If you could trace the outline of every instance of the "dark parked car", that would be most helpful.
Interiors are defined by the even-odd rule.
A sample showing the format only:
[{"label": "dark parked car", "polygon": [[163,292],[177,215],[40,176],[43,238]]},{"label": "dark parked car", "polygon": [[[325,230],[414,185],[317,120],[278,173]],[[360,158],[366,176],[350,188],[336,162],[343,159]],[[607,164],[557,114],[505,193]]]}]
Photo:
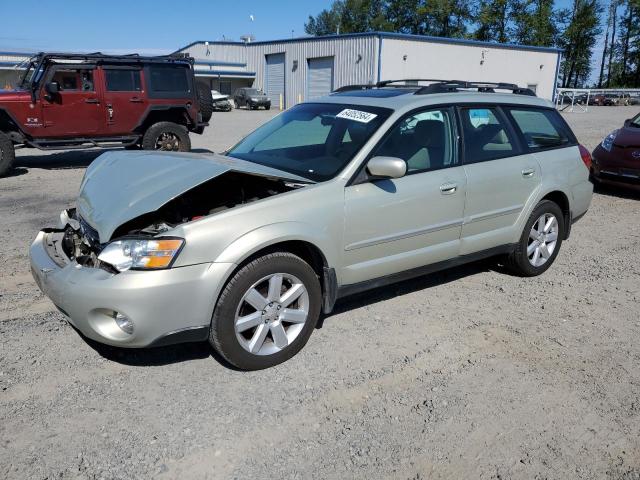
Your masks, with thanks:
[{"label": "dark parked car", "polygon": [[636,117],[626,120],[623,127],[610,133],[593,152],[592,179],[597,183],[620,184],[633,187],[640,188],[640,113]]},{"label": "dark parked car", "polygon": [[249,109],[258,109],[259,107],[263,107],[267,110],[269,110],[271,106],[271,99],[263,92],[254,88],[243,87],[236,90],[234,94],[234,102],[235,108],[239,108],[245,106]]},{"label": "dark parked car", "polygon": [[598,106],[616,106],[620,104],[620,94],[608,93],[606,94],[598,94],[593,96],[590,104]]},{"label": "dark parked car", "polygon": [[207,87],[195,81],[192,58],[182,55],[147,57],[135,55],[113,56],[99,54],[40,53],[31,59],[19,85],[15,90],[0,91],[0,176],[9,171],[14,159],[14,148],[62,149],[125,146],[123,147],[177,151],[189,151],[191,147],[189,133],[202,133],[212,114],[211,93]]}]

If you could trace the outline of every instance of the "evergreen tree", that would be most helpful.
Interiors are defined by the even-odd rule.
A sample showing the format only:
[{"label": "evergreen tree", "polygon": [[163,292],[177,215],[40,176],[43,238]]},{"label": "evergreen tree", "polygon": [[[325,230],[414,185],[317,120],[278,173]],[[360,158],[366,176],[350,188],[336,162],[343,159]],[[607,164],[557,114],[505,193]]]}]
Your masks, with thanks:
[{"label": "evergreen tree", "polygon": [[475,39],[485,41],[495,41],[501,43],[505,43],[509,42],[509,25],[510,19],[513,14],[513,0],[495,0],[483,1],[481,0],[475,14],[475,20],[477,27],[473,35]]},{"label": "evergreen tree", "polygon": [[585,84],[588,80],[591,70],[591,60],[595,43],[602,30],[599,21],[601,10],[596,0],[574,0],[572,10],[565,9],[559,12],[559,19],[566,25],[559,39],[559,46],[564,49],[564,56],[561,69],[562,73],[562,86],[576,88]]},{"label": "evergreen tree", "polygon": [[516,43],[527,45],[546,46],[552,46],[556,44],[558,31],[557,24],[558,20],[554,8],[554,4],[553,0],[518,0],[514,9],[513,20],[515,25],[513,36]]}]

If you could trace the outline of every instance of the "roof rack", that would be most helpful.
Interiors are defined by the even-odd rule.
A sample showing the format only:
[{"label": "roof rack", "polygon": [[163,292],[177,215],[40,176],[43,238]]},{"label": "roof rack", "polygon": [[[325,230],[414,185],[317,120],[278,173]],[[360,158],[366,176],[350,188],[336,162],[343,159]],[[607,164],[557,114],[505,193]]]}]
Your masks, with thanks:
[{"label": "roof rack", "polygon": [[[528,88],[524,88],[520,87],[515,84],[499,82],[480,82],[457,80],[429,79],[413,78],[415,79],[401,79],[380,81],[375,84],[359,85],[347,85],[334,90],[335,93],[358,90],[368,90],[368,89],[389,87],[415,89],[414,95],[420,95],[457,92],[461,89],[477,89],[478,92],[491,93],[495,93],[495,90],[507,90],[518,95],[536,96],[535,92]],[[417,85],[417,82],[431,82],[431,84],[426,86]]]},{"label": "roof rack", "polygon": [[535,92],[528,88],[522,88],[515,84],[498,82],[499,83],[489,82],[482,82],[464,81],[453,80],[437,82],[421,88],[414,93],[417,95],[421,95],[439,93],[457,92],[461,89],[477,89],[478,92],[495,93],[495,90],[508,90],[517,95],[536,96]]},{"label": "roof rack", "polygon": [[180,61],[193,63],[194,59],[185,53],[179,53],[161,56],[142,56],[136,53],[120,55],[115,55],[103,54],[102,52],[84,53],[47,52],[46,52],[41,52],[34,56],[42,60],[47,59],[68,59],[73,60],[96,61],[105,60],[111,62],[141,62],[139,61],[162,63],[174,61]]}]

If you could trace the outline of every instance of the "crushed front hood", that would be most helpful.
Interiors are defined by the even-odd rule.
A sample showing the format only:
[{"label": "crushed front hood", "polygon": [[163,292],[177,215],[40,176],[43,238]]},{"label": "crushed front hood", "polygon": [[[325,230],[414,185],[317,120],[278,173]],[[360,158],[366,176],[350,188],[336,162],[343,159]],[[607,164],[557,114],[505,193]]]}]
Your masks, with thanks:
[{"label": "crushed front hood", "polygon": [[296,182],[308,182],[309,180],[283,171],[238,159],[213,154],[169,153],[147,151],[135,152],[118,151],[105,153],[96,159],[88,168],[81,184],[77,205],[78,212],[85,221],[98,232],[99,238],[102,243],[109,241],[117,228],[124,223],[147,213],[155,211],[176,197],[201,184],[225,173],[231,171],[274,178],[280,178]]}]

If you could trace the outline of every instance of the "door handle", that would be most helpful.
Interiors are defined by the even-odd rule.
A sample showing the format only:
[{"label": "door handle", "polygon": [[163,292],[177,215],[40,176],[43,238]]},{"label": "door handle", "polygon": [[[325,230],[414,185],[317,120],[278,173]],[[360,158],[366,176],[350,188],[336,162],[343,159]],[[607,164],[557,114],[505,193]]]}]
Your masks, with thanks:
[{"label": "door handle", "polygon": [[443,195],[449,195],[454,194],[457,190],[458,185],[453,183],[447,183],[449,184],[444,184],[440,186],[440,190]]},{"label": "door handle", "polygon": [[132,97],[129,101],[133,103],[142,103],[143,101],[144,100],[138,97]]},{"label": "door handle", "polygon": [[535,173],[535,169],[531,168],[527,169],[522,170],[522,176],[526,178],[528,178],[533,177]]},{"label": "door handle", "polygon": [[85,99],[85,103],[92,104],[98,104],[100,103],[98,99],[88,98],[89,99]]}]

